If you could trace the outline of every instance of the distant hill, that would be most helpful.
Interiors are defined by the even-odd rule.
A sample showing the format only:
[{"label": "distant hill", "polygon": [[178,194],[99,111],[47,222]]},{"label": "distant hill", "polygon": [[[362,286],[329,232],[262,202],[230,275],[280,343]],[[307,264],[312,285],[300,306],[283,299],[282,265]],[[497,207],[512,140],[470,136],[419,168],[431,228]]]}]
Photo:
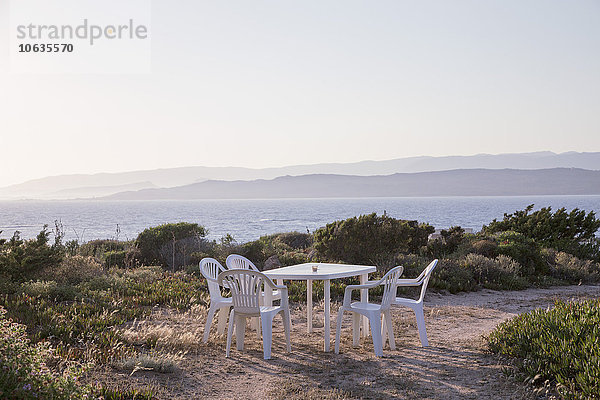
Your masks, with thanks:
[{"label": "distant hill", "polygon": [[504,169],[498,170],[479,169],[442,171],[415,173],[403,173],[380,176],[366,176],[319,174],[296,176],[286,176],[268,180],[238,181],[219,181],[213,180],[172,188],[139,190],[121,193],[106,197],[106,199],[119,200],[216,199],[287,198],[352,197],[466,196],[544,195],[583,195],[600,194],[600,171],[569,168],[555,168],[551,169],[531,170]]},{"label": "distant hill", "polygon": [[65,189],[54,192],[51,192],[46,195],[47,198],[56,199],[66,199],[81,198],[100,197],[110,195],[118,192],[129,191],[133,191],[158,187],[150,182],[139,182],[130,184],[110,186],[99,186],[85,187],[69,189]]},{"label": "distant hill", "polygon": [[[496,155],[484,154],[465,156],[432,157],[428,156],[403,158],[381,161],[364,161],[353,163],[330,163],[258,169],[235,167],[205,167],[201,166],[113,173],[66,175],[49,177],[32,180],[16,185],[0,188],[0,198],[64,198],[65,193],[72,193],[73,197],[96,197],[100,191],[105,195],[120,192],[119,186],[144,184],[163,188],[175,187],[210,180],[246,180],[269,179],[287,175],[294,176],[317,174],[332,174],[364,176],[451,170],[456,169],[501,169],[505,168],[524,169],[577,168],[592,170],[600,170],[600,152],[588,153],[569,152],[558,154],[551,152],[500,154]],[[114,187],[111,191],[93,189],[98,187],[107,188]]]}]

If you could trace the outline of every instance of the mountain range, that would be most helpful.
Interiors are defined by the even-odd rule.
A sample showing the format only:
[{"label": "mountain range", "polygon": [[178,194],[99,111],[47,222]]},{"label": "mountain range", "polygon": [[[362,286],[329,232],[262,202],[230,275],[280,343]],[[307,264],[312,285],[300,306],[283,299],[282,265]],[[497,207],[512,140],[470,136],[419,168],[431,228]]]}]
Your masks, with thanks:
[{"label": "mountain range", "polygon": [[[0,199],[15,199],[126,198],[185,198],[185,192],[192,198],[247,198],[256,196],[263,197],[308,197],[322,197],[366,196],[365,191],[372,191],[374,196],[392,193],[409,196],[473,194],[494,195],[523,193],[568,194],[592,194],[598,186],[574,187],[576,183],[590,182],[590,176],[581,170],[600,170],[600,152],[570,152],[564,153],[536,152],[511,154],[433,157],[428,156],[401,158],[382,161],[364,161],[352,163],[330,163],[288,166],[273,168],[211,167],[200,166],[112,173],[66,175],[46,177],[0,188]],[[572,182],[546,181],[552,177],[566,175],[566,171],[550,171],[558,168],[574,168],[581,171],[571,173]],[[528,170],[547,170],[535,176],[545,181],[540,187],[532,186],[525,179]],[[501,180],[496,186],[468,180],[478,179],[486,174],[483,170],[507,170],[503,172],[487,173],[488,178]],[[422,174],[422,173],[446,171],[446,174]],[[377,185],[392,185],[388,188],[376,189]],[[508,176],[515,180],[511,182],[502,181]],[[394,182],[403,182],[402,190]],[[338,182],[344,182],[353,187],[346,187]],[[448,179],[453,181],[452,185],[445,184]],[[309,188],[319,188],[316,193]],[[429,182],[430,188],[422,182]]]},{"label": "mountain range", "polygon": [[527,170],[503,169],[499,170],[479,169],[440,171],[415,173],[401,173],[389,175],[373,176],[318,174],[295,176],[285,176],[267,180],[237,181],[221,181],[211,180],[173,188],[151,189],[119,193],[106,197],[113,200],[174,200],[197,199],[245,199],[268,198],[320,198],[343,197],[397,197],[426,196],[507,196],[530,195],[600,195],[600,171],[595,171],[571,168],[555,168],[551,169]]}]

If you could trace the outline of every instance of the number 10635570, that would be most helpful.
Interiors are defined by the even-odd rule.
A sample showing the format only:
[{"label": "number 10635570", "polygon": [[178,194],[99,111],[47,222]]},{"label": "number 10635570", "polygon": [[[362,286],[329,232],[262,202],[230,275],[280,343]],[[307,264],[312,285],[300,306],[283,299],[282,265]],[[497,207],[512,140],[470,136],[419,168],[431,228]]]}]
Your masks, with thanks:
[{"label": "number 10635570", "polygon": [[74,48],[72,44],[33,44],[28,43],[24,44],[19,44],[19,53],[41,53],[45,52],[64,53],[72,53]]}]

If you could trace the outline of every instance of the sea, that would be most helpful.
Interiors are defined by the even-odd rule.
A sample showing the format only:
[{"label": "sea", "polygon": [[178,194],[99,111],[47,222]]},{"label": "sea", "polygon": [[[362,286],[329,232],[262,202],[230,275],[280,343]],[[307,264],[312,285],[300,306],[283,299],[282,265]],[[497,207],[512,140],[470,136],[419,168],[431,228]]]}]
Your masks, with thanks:
[{"label": "sea", "polygon": [[439,229],[458,225],[476,232],[495,219],[502,219],[504,214],[520,210],[531,204],[537,209],[550,206],[554,210],[564,207],[569,211],[575,208],[600,215],[600,196],[513,196],[491,197],[410,197],[388,198],[266,199],[239,200],[107,201],[90,200],[46,201],[31,200],[21,201],[0,201],[0,238],[10,238],[17,230],[23,238],[34,238],[46,224],[49,230],[55,230],[57,223],[64,234],[64,240],[77,239],[80,243],[95,239],[132,240],[146,228],[166,223],[183,222],[197,223],[208,229],[207,239],[218,240],[228,233],[238,242],[242,243],[254,240],[264,235],[288,231],[311,232],[334,221],[369,213],[386,214],[391,217],[428,223]]}]

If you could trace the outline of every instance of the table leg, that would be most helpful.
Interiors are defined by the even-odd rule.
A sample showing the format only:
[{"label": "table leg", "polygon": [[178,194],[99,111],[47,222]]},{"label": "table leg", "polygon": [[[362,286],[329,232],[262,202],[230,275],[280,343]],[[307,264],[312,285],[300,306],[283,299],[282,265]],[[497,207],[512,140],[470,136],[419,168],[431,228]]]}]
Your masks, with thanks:
[{"label": "table leg", "polygon": [[307,280],[307,329],[308,333],[312,333],[313,329],[312,324],[312,313],[313,309],[312,300],[312,280]]},{"label": "table leg", "polygon": [[[285,285],[284,284],[284,283],[283,279],[277,279],[277,284],[281,286]],[[291,316],[290,319],[290,330],[292,329],[291,322]]]},{"label": "table leg", "polygon": [[[362,324],[362,336],[364,337],[368,337],[369,335],[369,323],[368,319],[363,316],[361,316]],[[362,289],[360,294],[361,298],[361,302],[365,303],[368,302],[368,289]],[[368,274],[362,274],[364,275],[360,275],[360,282],[361,284],[365,284],[368,280]]]},{"label": "table leg", "polygon": [[330,280],[328,279],[324,281],[324,334],[325,338],[324,343],[324,351],[329,353],[330,349]]}]

